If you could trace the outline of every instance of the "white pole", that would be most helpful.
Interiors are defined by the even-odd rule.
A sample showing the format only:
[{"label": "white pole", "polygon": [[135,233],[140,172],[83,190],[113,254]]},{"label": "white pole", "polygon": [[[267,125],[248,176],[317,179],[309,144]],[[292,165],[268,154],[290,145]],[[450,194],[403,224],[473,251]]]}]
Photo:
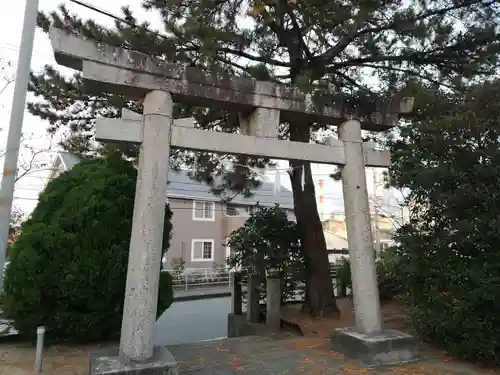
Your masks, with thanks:
[{"label": "white pole", "polygon": [[36,348],[35,369],[35,373],[38,373],[37,374],[42,372],[43,357],[44,337],[45,331],[45,327],[42,326],[37,328],[37,335]]},{"label": "white pole", "polygon": [[24,18],[18,60],[9,127],[0,191],[0,291],[3,284],[3,274],[8,242],[10,217],[11,213],[14,192],[14,188],[22,133],[22,129],[30,71],[31,59],[33,48],[38,8],[39,0],[26,0]]}]

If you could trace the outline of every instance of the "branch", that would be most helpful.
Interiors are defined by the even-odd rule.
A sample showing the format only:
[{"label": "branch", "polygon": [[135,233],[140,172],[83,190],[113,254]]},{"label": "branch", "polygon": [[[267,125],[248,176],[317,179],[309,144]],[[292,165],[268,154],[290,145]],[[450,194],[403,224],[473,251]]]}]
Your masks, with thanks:
[{"label": "branch", "polygon": [[[393,67],[381,65],[363,64],[362,67],[364,67],[376,69],[382,69],[394,71],[399,72],[423,79],[434,84],[448,88],[453,90],[457,90],[457,87],[436,80],[413,71],[400,68]],[[339,74],[339,71],[334,73]]]},{"label": "branch", "polygon": [[239,50],[235,50],[225,47],[220,47],[222,48],[217,48],[217,51],[220,52],[232,54],[239,57],[243,57],[253,61],[259,62],[271,65],[276,65],[278,66],[290,68],[291,64],[284,62],[279,61],[274,59],[256,56],[247,53]]},{"label": "branch", "polygon": [[305,42],[299,25],[294,13],[293,14],[293,10],[290,10],[286,13],[288,13],[292,22],[293,26],[294,29],[297,34],[297,38],[298,38],[303,48],[307,58],[311,59],[313,56],[310,50]]},{"label": "branch", "polygon": [[0,96],[7,88],[14,80],[15,79],[5,79],[6,83],[5,84],[0,90]]},{"label": "branch", "polygon": [[[52,148],[52,139],[49,147],[42,149],[36,149],[30,146],[25,146],[25,148],[29,149],[31,153],[29,160],[20,165],[15,178],[15,182],[17,182],[27,175],[37,172],[41,171],[52,170],[52,168],[47,168],[47,163],[40,164],[36,162],[37,157],[42,154],[48,151]],[[22,173],[20,170],[23,169]]]},{"label": "branch", "polygon": [[[351,33],[342,38],[337,44],[322,54],[316,57],[315,60],[324,66],[335,57],[339,55],[352,42],[357,38],[368,33],[377,33],[393,29],[397,27],[398,20],[393,20],[393,21],[385,25],[377,27],[370,27],[359,30],[359,26]],[[482,0],[466,0],[464,1],[459,1],[455,2],[455,5],[444,8],[424,11],[424,12],[408,21],[416,22],[434,16],[446,14],[448,12],[483,2]],[[497,1],[491,0],[484,5],[492,5]]]}]

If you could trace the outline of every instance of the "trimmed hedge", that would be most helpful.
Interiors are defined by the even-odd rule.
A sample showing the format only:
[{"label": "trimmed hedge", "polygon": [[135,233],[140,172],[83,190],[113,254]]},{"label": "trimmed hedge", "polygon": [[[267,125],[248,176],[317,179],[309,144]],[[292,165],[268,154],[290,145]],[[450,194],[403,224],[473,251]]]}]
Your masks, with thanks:
[{"label": "trimmed hedge", "polygon": [[[83,161],[48,184],[29,220],[24,223],[20,237],[12,247],[10,262],[5,274],[3,308],[6,318],[12,319],[15,329],[28,336],[35,335],[37,326],[43,325],[49,330],[50,338],[81,342],[108,339],[120,332],[123,307],[136,179],[136,170],[130,163],[125,161],[116,153],[105,158]],[[172,304],[172,277],[166,272],[161,272],[158,308],[159,315]],[[167,205],[164,248],[168,248],[171,228],[170,220],[172,214]]]}]

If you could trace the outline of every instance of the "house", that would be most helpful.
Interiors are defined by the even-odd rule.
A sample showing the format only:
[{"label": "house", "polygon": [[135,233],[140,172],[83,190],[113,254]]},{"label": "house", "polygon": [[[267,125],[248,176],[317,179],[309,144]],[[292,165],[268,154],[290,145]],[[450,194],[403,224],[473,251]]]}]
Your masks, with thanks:
[{"label": "house", "polygon": [[64,152],[60,151],[62,152],[58,152],[54,160],[50,169],[50,173],[48,177],[49,180],[56,178],[64,171],[71,169],[74,165],[78,164],[81,160],[78,156],[68,152]]},{"label": "house", "polygon": [[[348,244],[346,223],[345,223],[345,214],[330,215],[333,217],[322,222],[323,229],[325,236],[326,244],[327,250],[328,248],[330,262],[335,262],[341,258],[346,256],[345,250],[349,248]],[[383,250],[395,244],[392,238],[394,231],[395,224],[392,218],[381,215],[379,217],[380,241],[380,248]]]},{"label": "house", "polygon": [[[292,192],[282,187],[278,193],[274,194],[274,183],[267,181],[254,191],[253,197],[247,198],[237,195],[227,204],[222,201],[220,197],[213,194],[207,184],[194,181],[189,176],[187,171],[176,172],[170,170],[168,176],[167,195],[166,199],[173,213],[172,222],[173,227],[170,247],[166,256],[163,260],[163,267],[170,270],[174,262],[183,261],[185,269],[211,269],[217,266],[224,266],[231,250],[222,245],[231,233],[243,225],[257,203],[262,206],[272,207],[276,204],[287,211],[290,219],[294,221]],[[80,161],[79,157],[66,152],[62,152],[57,155],[49,178],[55,178],[63,171],[68,170]]]}]

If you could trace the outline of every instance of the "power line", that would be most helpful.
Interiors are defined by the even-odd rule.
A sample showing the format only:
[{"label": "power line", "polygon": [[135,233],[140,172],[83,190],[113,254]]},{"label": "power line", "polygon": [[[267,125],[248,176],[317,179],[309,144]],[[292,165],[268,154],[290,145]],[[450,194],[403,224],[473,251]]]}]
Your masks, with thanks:
[{"label": "power line", "polygon": [[[80,0],[68,0],[71,2],[101,14],[128,25],[135,28],[136,28],[140,27],[108,11],[100,9],[92,5]],[[169,39],[169,37],[156,31],[140,26],[149,32],[155,35],[164,39]]]},{"label": "power line", "polygon": [[[36,57],[40,59],[46,59],[52,63],[56,62],[55,61],[54,57],[50,55],[38,51],[34,51],[32,55],[34,57]],[[18,52],[20,47],[20,46],[13,44],[4,42],[0,42],[0,47],[2,47],[2,49],[6,49],[14,52]],[[5,59],[8,63],[12,63],[14,66],[17,62],[18,61],[15,59]]]}]

